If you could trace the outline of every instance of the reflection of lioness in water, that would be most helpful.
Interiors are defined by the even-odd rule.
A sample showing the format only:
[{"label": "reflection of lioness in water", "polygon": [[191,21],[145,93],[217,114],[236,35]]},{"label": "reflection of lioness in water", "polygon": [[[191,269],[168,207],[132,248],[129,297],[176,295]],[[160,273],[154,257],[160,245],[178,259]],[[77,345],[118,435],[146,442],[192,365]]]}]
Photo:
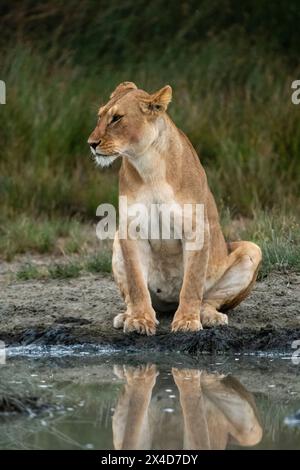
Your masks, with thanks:
[{"label": "reflection of lioness in water", "polygon": [[258,443],[262,437],[262,429],[260,425],[253,397],[236,379],[230,376],[224,376],[188,369],[180,370],[172,368],[172,374],[179,392],[180,408],[173,413],[163,413],[163,408],[167,405],[163,397],[157,392],[152,398],[152,391],[156,382],[157,372],[155,366],[116,368],[115,372],[120,377],[125,378],[126,382],[117,403],[113,418],[113,435],[115,449],[197,449],[225,449],[228,444],[238,444],[242,446],[252,446]]},{"label": "reflection of lioness in water", "polygon": [[[116,233],[113,251],[113,272],[127,306],[126,313],[118,315],[113,323],[117,327],[123,327],[125,332],[135,331],[154,335],[157,322],[154,309],[163,310],[175,304],[177,308],[172,324],[172,331],[194,331],[206,326],[227,324],[227,315],[221,312],[233,308],[248,295],[255,281],[261,257],[260,248],[251,242],[242,241],[226,244],[220,226],[216,205],[207,183],[206,175],[195,151],[185,134],[177,128],[166,112],[172,93],[170,86],[166,86],[154,94],[148,94],[129,81],[119,85],[112,94],[107,104],[100,108],[98,122],[88,141],[97,162],[102,166],[106,166],[119,156],[123,157],[119,184],[120,196],[127,196],[127,209],[139,202],[149,209],[156,205],[166,204],[184,208],[184,204],[190,204],[194,208],[189,217],[189,230],[185,230],[182,238],[167,240],[149,235],[148,239],[122,238]],[[203,236],[202,248],[188,249],[188,245],[195,235],[196,205],[204,207],[203,222],[197,229]],[[172,229],[173,233],[181,233],[174,216]],[[120,206],[120,218],[124,215]]]}]

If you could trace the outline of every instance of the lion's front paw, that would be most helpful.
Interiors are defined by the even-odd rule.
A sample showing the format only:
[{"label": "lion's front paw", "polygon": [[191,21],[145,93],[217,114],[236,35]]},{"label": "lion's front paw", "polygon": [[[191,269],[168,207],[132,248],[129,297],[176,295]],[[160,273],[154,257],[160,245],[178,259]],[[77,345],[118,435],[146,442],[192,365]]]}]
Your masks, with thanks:
[{"label": "lion's front paw", "polygon": [[124,332],[127,333],[136,332],[140,334],[153,335],[155,334],[156,330],[156,325],[158,322],[153,318],[147,315],[148,316],[140,316],[142,315],[136,316],[130,315],[126,317],[124,324]]},{"label": "lion's front paw", "polygon": [[209,305],[204,305],[201,310],[201,320],[204,328],[205,327],[212,327],[222,325],[228,325],[228,316],[219,312],[213,307]]},{"label": "lion's front paw", "polygon": [[219,312],[217,312],[217,314],[212,317],[208,317],[204,320],[203,321],[203,326],[206,327],[210,327],[222,325],[228,325],[228,316]]},{"label": "lion's front paw", "polygon": [[200,319],[200,318],[189,317],[185,316],[187,317],[179,317],[177,318],[175,317],[172,323],[172,332],[185,331],[183,332],[194,331],[198,331],[202,329],[202,325]]},{"label": "lion's front paw", "polygon": [[114,328],[119,329],[123,328],[125,319],[125,313],[121,313],[121,314],[116,315],[113,320],[113,324]]}]

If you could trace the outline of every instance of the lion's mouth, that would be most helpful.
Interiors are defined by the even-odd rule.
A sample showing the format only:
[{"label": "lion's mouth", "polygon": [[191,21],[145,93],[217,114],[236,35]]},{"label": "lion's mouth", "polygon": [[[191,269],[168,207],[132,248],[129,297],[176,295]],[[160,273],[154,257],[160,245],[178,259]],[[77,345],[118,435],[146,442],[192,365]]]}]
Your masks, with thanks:
[{"label": "lion's mouth", "polygon": [[107,167],[111,165],[113,162],[113,161],[117,159],[118,155],[112,155],[112,156],[96,153],[94,157],[97,165],[103,168],[103,167]]},{"label": "lion's mouth", "polygon": [[101,153],[97,151],[91,146],[90,145],[91,152],[94,159],[97,165],[103,168],[103,167],[107,167],[111,165],[115,159],[119,156],[118,154],[106,155],[108,154]]},{"label": "lion's mouth", "polygon": [[110,157],[116,157],[119,155],[115,154],[106,154],[98,151],[94,148],[91,145],[90,148],[91,152],[94,157],[101,157],[105,158]]}]

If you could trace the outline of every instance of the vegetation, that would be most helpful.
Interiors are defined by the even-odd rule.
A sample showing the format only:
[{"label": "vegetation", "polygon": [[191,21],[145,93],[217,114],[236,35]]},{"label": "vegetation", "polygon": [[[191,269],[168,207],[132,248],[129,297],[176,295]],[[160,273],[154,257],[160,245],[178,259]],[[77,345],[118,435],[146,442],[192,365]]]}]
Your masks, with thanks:
[{"label": "vegetation", "polygon": [[41,279],[45,277],[45,273],[38,269],[37,266],[30,263],[26,263],[17,271],[16,276],[18,280],[25,281],[35,279]]},{"label": "vegetation", "polygon": [[294,216],[286,216],[283,214],[269,214],[265,212],[257,212],[252,219],[237,219],[233,221],[228,215],[224,217],[223,224],[225,235],[227,239],[241,239],[254,241],[261,247],[263,254],[263,259],[259,274],[260,278],[266,277],[273,269],[283,272],[291,270],[300,271],[300,226],[297,220]]},{"label": "vegetation", "polygon": [[49,275],[50,278],[55,279],[61,279],[78,277],[80,273],[81,269],[81,267],[79,264],[72,261],[73,262],[65,263],[55,263],[54,265],[50,265],[48,269]]},{"label": "vegetation", "polygon": [[110,273],[112,268],[111,263],[111,256],[109,252],[108,251],[106,252],[102,252],[101,254],[90,256],[89,257],[86,263],[86,268],[89,272],[96,273],[103,272]]},{"label": "vegetation", "polygon": [[[291,103],[291,82],[300,78],[300,71],[297,59],[300,34],[298,26],[300,11],[296,1],[271,3],[265,0],[247,0],[241,4],[235,0],[145,1],[83,1],[77,9],[73,0],[5,2],[0,23],[1,79],[6,81],[8,103],[0,108],[0,255],[8,259],[25,251],[56,252],[60,240],[65,239],[62,254],[79,253],[86,240],[85,226],[95,221],[96,207],[103,202],[117,203],[117,163],[109,170],[96,171],[85,142],[94,125],[97,107],[104,102],[117,83],[129,79],[151,92],[169,82],[175,94],[169,111],[176,124],[185,131],[197,150],[206,169],[211,187],[222,213],[225,231],[229,238],[250,238],[261,244],[265,254],[263,274],[273,268],[300,268],[300,228],[298,223],[300,212],[300,108]],[[97,271],[98,261],[90,262],[90,269]]]},{"label": "vegetation", "polygon": [[17,280],[24,281],[38,279],[64,279],[75,278],[86,271],[94,274],[101,273],[111,273],[111,255],[108,250],[104,250],[101,252],[96,254],[85,256],[83,255],[70,258],[65,258],[61,261],[54,263],[50,261],[47,263],[39,264],[31,262],[27,262],[20,267],[16,273]]}]

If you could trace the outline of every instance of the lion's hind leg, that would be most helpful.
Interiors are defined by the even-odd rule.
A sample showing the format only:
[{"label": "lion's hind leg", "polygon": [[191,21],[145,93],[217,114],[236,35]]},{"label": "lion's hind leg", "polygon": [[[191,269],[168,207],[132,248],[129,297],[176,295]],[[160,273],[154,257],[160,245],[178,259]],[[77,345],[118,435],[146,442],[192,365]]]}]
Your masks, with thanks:
[{"label": "lion's hind leg", "polygon": [[223,274],[212,287],[205,292],[201,312],[201,321],[204,326],[213,326],[228,323],[228,319],[226,314],[222,313],[235,307],[247,297],[251,291],[256,280],[259,266],[262,258],[261,250],[257,245],[251,242],[242,241],[238,242],[230,243],[229,247],[230,251],[227,261],[226,268]]}]

